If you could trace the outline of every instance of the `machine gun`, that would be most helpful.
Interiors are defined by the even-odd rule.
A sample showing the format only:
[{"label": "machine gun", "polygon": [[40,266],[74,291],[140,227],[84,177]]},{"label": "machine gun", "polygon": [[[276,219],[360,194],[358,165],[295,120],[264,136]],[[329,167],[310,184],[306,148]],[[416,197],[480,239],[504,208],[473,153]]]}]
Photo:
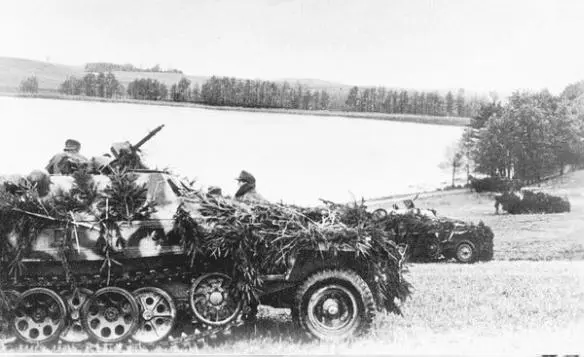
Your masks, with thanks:
[{"label": "machine gun", "polygon": [[160,131],[164,127],[164,123],[151,131],[143,138],[135,144],[131,144],[129,141],[118,143],[114,143],[110,149],[111,153],[115,157],[104,166],[111,168],[122,168],[120,167],[131,169],[147,169],[147,167],[142,163],[139,152],[141,147]]},{"label": "machine gun", "polygon": [[151,131],[143,138],[137,143],[135,145],[131,145],[131,149],[133,152],[140,151],[140,147],[144,145],[147,142],[155,135],[164,127],[164,123],[153,130]]}]

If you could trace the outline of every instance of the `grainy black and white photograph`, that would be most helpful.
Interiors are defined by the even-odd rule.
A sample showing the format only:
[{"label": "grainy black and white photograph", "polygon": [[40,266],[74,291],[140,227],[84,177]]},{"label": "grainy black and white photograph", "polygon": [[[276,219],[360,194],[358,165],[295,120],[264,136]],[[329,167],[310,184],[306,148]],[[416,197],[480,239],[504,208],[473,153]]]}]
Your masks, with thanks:
[{"label": "grainy black and white photograph", "polygon": [[139,355],[433,355],[577,356],[584,353],[584,54],[582,47],[584,2],[577,0],[82,0],[0,0],[0,354]]}]

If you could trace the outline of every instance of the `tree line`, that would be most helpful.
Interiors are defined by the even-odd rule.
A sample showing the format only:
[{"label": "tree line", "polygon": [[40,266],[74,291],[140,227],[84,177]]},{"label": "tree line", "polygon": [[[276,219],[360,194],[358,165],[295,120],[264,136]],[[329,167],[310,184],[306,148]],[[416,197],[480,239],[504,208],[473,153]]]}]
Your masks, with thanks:
[{"label": "tree line", "polygon": [[549,175],[563,174],[567,165],[581,167],[584,163],[584,107],[573,93],[573,88],[569,88],[559,96],[552,95],[546,90],[534,93],[528,92],[514,92],[505,104],[495,101],[482,105],[477,115],[472,118],[471,126],[465,130],[459,144],[459,151],[452,156],[453,170],[463,162],[474,167],[473,171],[495,177],[531,182],[538,181]]},{"label": "tree line", "polygon": [[464,117],[471,116],[476,113],[482,101],[477,99],[466,100],[464,89],[459,89],[456,96],[450,91],[443,95],[436,91],[432,92],[397,90],[388,89],[383,87],[375,88],[360,88],[355,86],[351,88],[345,103],[347,110],[359,112],[375,112],[397,114],[407,114],[441,116],[451,116]]},{"label": "tree line", "polygon": [[85,72],[111,72],[115,71],[134,72],[148,72],[171,73],[177,73],[182,74],[183,72],[177,69],[162,69],[158,64],[150,68],[143,68],[137,67],[131,64],[118,64],[106,62],[96,62],[85,64]]},{"label": "tree line", "polygon": [[316,110],[327,110],[330,106],[330,95],[324,90],[314,90],[301,86],[303,85],[292,86],[287,82],[282,83],[259,80],[242,80],[234,78],[222,77],[217,77],[213,76],[201,86],[200,95],[200,101],[206,104],[221,106],[235,106],[261,108],[276,108],[293,109]]},{"label": "tree line", "polygon": [[213,76],[200,85],[184,77],[169,87],[160,81],[151,78],[135,79],[124,88],[111,71],[105,72],[91,72],[80,78],[73,76],[67,78],[58,88],[59,92],[66,95],[82,95],[109,98],[129,98],[133,99],[184,102],[190,102],[218,106],[233,106],[257,108],[272,108],[314,110],[332,110],[339,111],[442,116],[457,116],[461,117],[476,116],[480,107],[487,100],[480,98],[467,98],[461,88],[455,96],[451,91],[443,95],[437,92],[428,92],[387,89],[383,87],[364,87],[315,89],[298,83],[294,84],[284,81],[247,80],[230,77]]},{"label": "tree line", "polygon": [[118,81],[113,73],[109,72],[108,73],[101,72],[97,73],[88,73],[80,79],[74,76],[68,77],[65,81],[61,83],[58,89],[61,94],[70,95],[81,95],[93,97],[112,98],[118,98],[123,96],[124,88],[122,84]]},{"label": "tree line", "polygon": [[168,96],[168,90],[165,84],[153,79],[147,78],[149,79],[137,79],[133,81],[128,84],[127,93],[128,96],[133,99],[146,100],[166,100]]}]

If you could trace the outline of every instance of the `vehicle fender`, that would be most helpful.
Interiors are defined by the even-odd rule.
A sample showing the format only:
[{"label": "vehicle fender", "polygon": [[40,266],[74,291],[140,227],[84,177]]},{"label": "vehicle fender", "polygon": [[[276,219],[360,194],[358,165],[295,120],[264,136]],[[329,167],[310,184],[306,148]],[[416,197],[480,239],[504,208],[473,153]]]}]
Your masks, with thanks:
[{"label": "vehicle fender", "polygon": [[356,253],[351,251],[344,251],[335,253],[322,251],[302,251],[297,254],[296,259],[288,274],[287,281],[300,281],[318,271],[326,269],[351,269],[358,273],[364,280],[369,281],[370,271],[366,260],[356,255]]}]

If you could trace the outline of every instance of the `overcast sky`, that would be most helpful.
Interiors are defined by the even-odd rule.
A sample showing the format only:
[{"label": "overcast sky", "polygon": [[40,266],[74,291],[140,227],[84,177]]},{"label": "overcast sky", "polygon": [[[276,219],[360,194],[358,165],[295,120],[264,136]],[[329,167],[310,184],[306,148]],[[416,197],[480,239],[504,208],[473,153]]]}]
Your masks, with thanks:
[{"label": "overcast sky", "polygon": [[584,1],[408,0],[341,1],[337,0],[232,0],[168,1],[72,0],[0,1],[0,56],[20,57],[76,65],[97,61],[177,68],[194,75],[222,75],[251,78],[275,79],[282,78],[315,78],[359,85],[379,85],[420,89],[463,88],[474,90],[548,89],[557,93],[570,83],[584,79],[584,52],[582,42],[584,31]]}]

